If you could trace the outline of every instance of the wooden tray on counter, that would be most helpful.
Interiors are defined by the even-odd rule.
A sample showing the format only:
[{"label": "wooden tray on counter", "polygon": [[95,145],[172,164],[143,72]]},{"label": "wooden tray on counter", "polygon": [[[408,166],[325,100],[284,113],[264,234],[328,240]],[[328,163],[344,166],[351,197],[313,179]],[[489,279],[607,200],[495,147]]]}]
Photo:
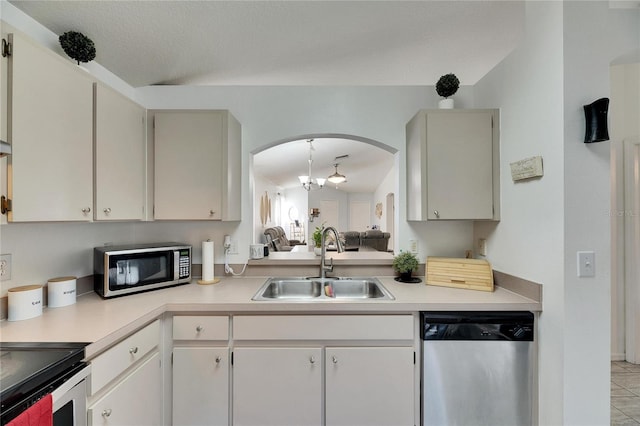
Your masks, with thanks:
[{"label": "wooden tray on counter", "polygon": [[436,257],[427,257],[426,264],[426,275],[425,284],[430,285],[485,291],[494,291],[494,285],[492,267],[488,261],[479,259],[452,258]]}]

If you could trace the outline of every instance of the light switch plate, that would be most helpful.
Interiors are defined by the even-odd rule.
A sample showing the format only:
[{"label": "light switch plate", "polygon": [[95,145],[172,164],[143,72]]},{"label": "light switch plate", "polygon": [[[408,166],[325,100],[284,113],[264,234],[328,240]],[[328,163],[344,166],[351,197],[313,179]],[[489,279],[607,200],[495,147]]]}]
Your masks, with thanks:
[{"label": "light switch plate", "polygon": [[418,241],[416,240],[410,240],[410,252],[413,254],[417,255],[418,253]]},{"label": "light switch plate", "polygon": [[577,277],[591,277],[595,276],[595,252],[591,251],[577,251]]}]

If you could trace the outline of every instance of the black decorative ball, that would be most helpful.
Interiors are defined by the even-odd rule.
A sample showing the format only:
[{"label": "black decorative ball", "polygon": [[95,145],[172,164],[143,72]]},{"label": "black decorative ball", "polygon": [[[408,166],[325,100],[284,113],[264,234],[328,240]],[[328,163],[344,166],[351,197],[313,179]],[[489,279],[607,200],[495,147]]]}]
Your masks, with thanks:
[{"label": "black decorative ball", "polygon": [[83,34],[75,31],[69,31],[59,36],[59,41],[62,48],[68,56],[77,61],[78,65],[82,62],[88,62],[94,59],[96,55],[96,50],[93,41]]},{"label": "black decorative ball", "polygon": [[436,84],[436,92],[441,96],[445,98],[451,96],[457,92],[460,83],[457,77],[453,73],[442,75]]}]

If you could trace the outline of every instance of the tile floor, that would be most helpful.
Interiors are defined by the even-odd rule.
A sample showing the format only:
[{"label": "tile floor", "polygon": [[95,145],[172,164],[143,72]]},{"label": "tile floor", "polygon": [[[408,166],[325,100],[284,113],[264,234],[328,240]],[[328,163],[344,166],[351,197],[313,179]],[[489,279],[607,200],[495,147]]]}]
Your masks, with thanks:
[{"label": "tile floor", "polygon": [[640,364],[633,364],[622,361],[615,361],[611,363],[611,426],[640,426]]}]

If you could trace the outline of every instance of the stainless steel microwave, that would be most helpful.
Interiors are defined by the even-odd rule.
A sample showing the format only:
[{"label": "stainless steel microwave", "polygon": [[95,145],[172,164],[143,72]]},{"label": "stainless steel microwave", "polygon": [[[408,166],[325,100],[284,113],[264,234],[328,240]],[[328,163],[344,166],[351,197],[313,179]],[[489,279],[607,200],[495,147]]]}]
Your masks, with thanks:
[{"label": "stainless steel microwave", "polygon": [[94,289],[97,293],[106,298],[166,287],[191,282],[192,252],[192,246],[180,243],[170,242],[162,243],[142,244],[98,247],[94,248]]}]

